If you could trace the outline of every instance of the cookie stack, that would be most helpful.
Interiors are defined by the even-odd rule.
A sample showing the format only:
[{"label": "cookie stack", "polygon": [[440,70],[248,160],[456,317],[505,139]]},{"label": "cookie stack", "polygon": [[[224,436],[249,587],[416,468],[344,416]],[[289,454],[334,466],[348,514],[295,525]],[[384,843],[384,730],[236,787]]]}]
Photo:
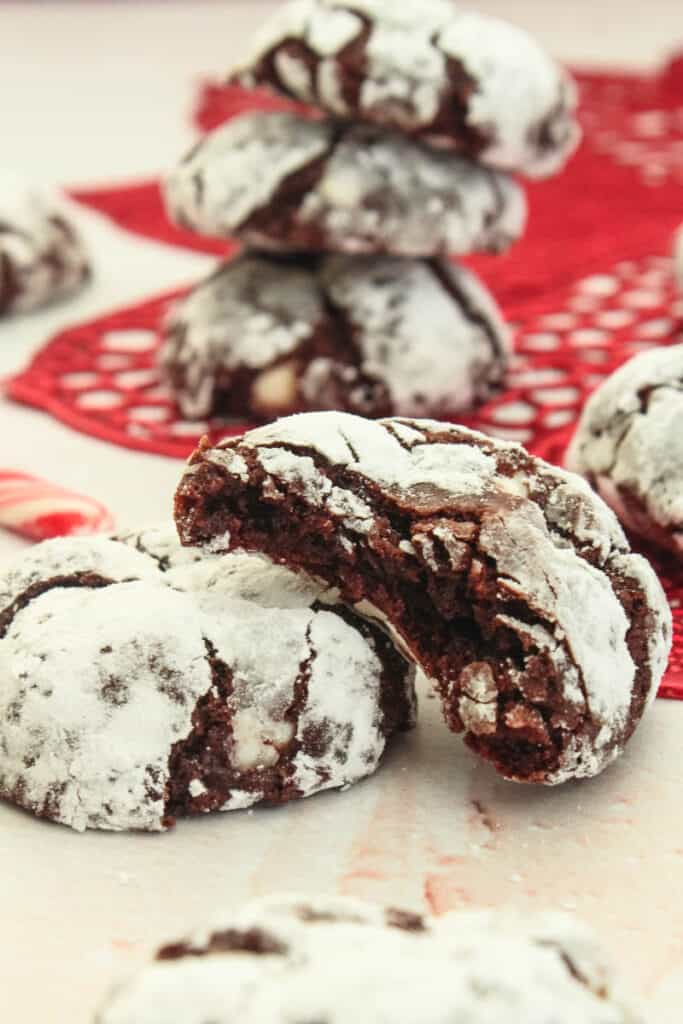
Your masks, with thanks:
[{"label": "cookie stack", "polygon": [[482,402],[501,382],[508,357],[508,334],[494,300],[472,273],[446,258],[484,251],[502,252],[523,233],[526,211],[523,193],[510,174],[545,177],[559,170],[577,144],[574,85],[525,33],[499,20],[458,9],[448,0],[293,0],[268,23],[231,81],[248,86],[265,86],[308,107],[303,113],[254,111],[235,118],[205,138],[167,179],[166,198],[171,217],[186,228],[211,236],[240,238],[248,250],[197,286],[170,316],[160,360],[184,416],[241,415],[265,419],[297,411],[333,409],[374,417],[394,414],[444,417]]}]

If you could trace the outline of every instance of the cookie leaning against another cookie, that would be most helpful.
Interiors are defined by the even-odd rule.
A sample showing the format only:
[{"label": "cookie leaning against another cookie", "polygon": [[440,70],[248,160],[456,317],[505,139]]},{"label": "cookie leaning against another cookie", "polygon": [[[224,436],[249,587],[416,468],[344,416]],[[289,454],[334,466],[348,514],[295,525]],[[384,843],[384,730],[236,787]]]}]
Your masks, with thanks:
[{"label": "cookie leaning against another cookie", "polygon": [[524,914],[506,910],[452,912],[436,918],[341,898],[271,897],[218,917],[196,933],[159,949],[154,961],[113,991],[95,1018],[96,1024],[227,1024],[246,1021],[270,1024],[301,1022],[348,1024],[567,1024],[642,1024],[641,1018],[628,1008],[617,990],[609,965],[589,930],[567,914],[555,912]]},{"label": "cookie leaning against another cookie", "polygon": [[30,811],[80,830],[88,828],[162,830],[181,815],[245,808],[261,801],[279,803],[357,781],[375,771],[389,736],[414,722],[413,673],[383,632],[339,606],[319,586],[250,556],[214,560],[181,548],[171,526],[128,533],[119,540],[102,538],[50,540],[28,551],[0,580],[0,795]]},{"label": "cookie leaning against another cookie", "polygon": [[234,118],[204,138],[169,176],[164,189],[169,216],[184,227],[210,236],[237,236],[251,246],[263,249],[382,253],[404,256],[429,256],[504,250],[523,233],[526,215],[525,195],[513,180],[447,152],[434,151],[421,144],[371,126],[338,125],[331,122],[311,121],[289,113],[251,112]]},{"label": "cookie leaning against another cookie", "polygon": [[174,307],[165,327],[165,338],[160,354],[163,370],[185,418],[242,415],[260,420],[304,410],[329,409],[345,410],[373,417],[397,413],[409,415],[445,415],[466,409],[486,399],[502,381],[509,353],[508,332],[493,299],[473,274],[453,264],[380,257],[334,257],[275,259],[249,253],[223,266]]},{"label": "cookie leaning against another cookie", "polygon": [[56,201],[27,187],[14,176],[0,173],[0,315],[26,312],[65,297],[78,289],[89,276],[90,270],[81,240]]},{"label": "cookie leaning against another cookie", "polygon": [[666,664],[671,638],[671,615],[659,582],[647,561],[632,553],[612,512],[582,479],[531,457],[522,447],[436,421],[391,419],[372,421],[341,413],[308,413],[197,449],[180,483],[176,498],[176,518],[183,543],[205,545],[212,551],[252,550],[339,587],[341,597],[363,614],[382,620],[438,689],[448,726],[465,734],[467,744],[512,780],[552,783],[598,774],[621,752],[655,693]]},{"label": "cookie leaning against another cookie", "polygon": [[575,115],[576,89],[571,79],[524,30],[479,12],[464,10],[445,0],[297,0],[283,5],[264,25],[248,55],[231,78],[248,86],[266,85],[286,95],[320,107],[333,116],[353,120],[364,120],[428,139],[430,143],[454,148],[494,167],[542,178],[558,172],[576,147],[580,134]]},{"label": "cookie leaning against another cookie", "polygon": [[587,400],[566,456],[567,466],[585,477],[617,514],[625,526],[652,543],[670,550],[683,560],[683,345],[657,348],[637,355],[608,377]]}]

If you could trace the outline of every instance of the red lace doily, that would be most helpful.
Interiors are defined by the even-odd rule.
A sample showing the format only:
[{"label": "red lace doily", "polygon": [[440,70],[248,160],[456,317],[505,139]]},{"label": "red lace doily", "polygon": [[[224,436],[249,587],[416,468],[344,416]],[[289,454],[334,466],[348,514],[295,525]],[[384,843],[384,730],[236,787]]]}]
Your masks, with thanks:
[{"label": "red lace doily", "polygon": [[[469,425],[522,442],[533,452],[559,464],[585,396],[612,370],[641,349],[683,340],[683,299],[676,297],[668,255],[672,233],[683,218],[683,61],[677,61],[656,77],[579,74],[585,142],[563,176],[529,186],[530,224],[525,239],[504,257],[479,257],[469,261],[493,291],[516,329],[515,354],[506,391],[467,419]],[[154,366],[160,321],[175,292],[65,331],[52,339],[8,389],[10,396],[48,411],[74,428],[119,445],[179,457],[188,455],[203,432],[216,437],[244,430],[244,422],[192,423],[180,420]],[[227,254],[235,247],[216,240],[201,239],[170,226],[164,215],[157,181],[118,189],[81,191],[74,195],[140,235],[210,253]],[[683,573],[649,553],[660,572],[674,611],[676,643],[660,696],[683,696]],[[264,105],[263,96],[211,85],[204,88],[196,115],[204,131],[249,106]],[[268,107],[283,105],[269,97]]]}]

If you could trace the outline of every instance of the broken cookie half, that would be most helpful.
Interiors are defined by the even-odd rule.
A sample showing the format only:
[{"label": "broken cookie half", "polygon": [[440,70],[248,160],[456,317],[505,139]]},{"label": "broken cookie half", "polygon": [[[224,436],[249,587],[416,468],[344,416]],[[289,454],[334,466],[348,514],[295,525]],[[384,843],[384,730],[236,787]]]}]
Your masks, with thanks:
[{"label": "broken cookie half", "polygon": [[620,754],[657,690],[671,643],[671,614],[657,577],[647,561],[632,552],[613,513],[582,479],[530,456],[522,447],[441,422],[392,418],[374,421],[343,413],[307,413],[211,445],[205,442],[192,458],[176,494],[176,517],[182,541],[218,552],[244,548],[335,586],[350,607],[387,627],[407,655],[425,672],[439,693],[448,727],[464,734],[467,744],[511,780],[551,783],[596,775]]}]

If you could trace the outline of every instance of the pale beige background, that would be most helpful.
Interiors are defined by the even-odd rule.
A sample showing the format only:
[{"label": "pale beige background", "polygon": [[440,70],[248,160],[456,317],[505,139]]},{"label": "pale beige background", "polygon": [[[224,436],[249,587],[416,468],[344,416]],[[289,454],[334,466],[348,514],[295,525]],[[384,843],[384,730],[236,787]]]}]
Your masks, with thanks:
[{"label": "pale beige background", "polygon": [[[623,760],[597,781],[550,791],[510,787],[469,757],[440,723],[434,700],[423,699],[421,725],[414,735],[397,744],[378,776],[344,795],[332,794],[276,811],[256,811],[185,823],[166,836],[77,835],[0,806],[0,1019],[25,1024],[85,1024],[110,979],[142,959],[148,948],[213,910],[274,889],[330,890],[432,910],[509,901],[527,907],[550,905],[576,909],[599,929],[637,991],[648,998],[652,1024],[680,1023],[683,1003],[683,818],[681,814],[683,704],[659,702]],[[150,174],[172,163],[192,137],[186,117],[198,77],[227,68],[248,32],[272,5],[255,0],[232,3],[0,4],[0,87],[2,94],[2,159],[37,181],[80,183]],[[0,402],[0,466],[12,464],[95,494],[107,502],[121,524],[165,516],[180,465],[170,460],[117,450],[73,433],[39,414]],[[600,0],[487,0],[479,8],[507,16],[532,29],[558,57],[575,62],[652,67],[683,37],[680,0],[652,0],[647,4]],[[210,259],[135,240],[95,217],[75,210],[97,258],[98,281],[84,296],[66,307],[0,325],[0,376],[18,367],[51,329],[199,276],[211,265]],[[0,564],[21,542],[0,534]]]}]

